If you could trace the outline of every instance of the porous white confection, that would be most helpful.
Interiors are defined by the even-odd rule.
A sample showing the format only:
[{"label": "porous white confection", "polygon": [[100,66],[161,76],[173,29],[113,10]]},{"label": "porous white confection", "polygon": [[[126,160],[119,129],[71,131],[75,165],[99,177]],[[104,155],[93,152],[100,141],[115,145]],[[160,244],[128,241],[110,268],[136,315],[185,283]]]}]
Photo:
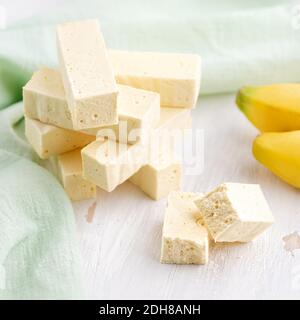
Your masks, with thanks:
[{"label": "porous white confection", "polygon": [[154,200],[158,200],[162,198],[167,196],[172,191],[179,190],[181,185],[182,177],[182,166],[180,162],[172,157],[168,154],[163,153],[159,155],[158,159],[150,161],[129,179],[132,183],[136,185],[145,193]]},{"label": "porous white confection", "polygon": [[76,201],[88,199],[96,197],[96,185],[90,182],[83,178],[82,173],[82,169],[81,150],[77,149],[58,156],[57,167],[58,165],[58,174],[62,184],[66,192],[72,201]]},{"label": "porous white confection", "polygon": [[148,146],[148,158],[147,165],[144,166],[128,180],[137,186],[146,194],[154,200],[158,200],[167,196],[172,191],[180,189],[183,171],[181,162],[176,155],[174,149],[174,137],[172,137],[172,130],[181,130],[191,128],[191,119],[190,110],[175,108],[161,108],[161,115],[159,123],[153,131],[150,138],[154,139]]},{"label": "porous white confection", "polygon": [[[149,163],[151,167],[146,168],[147,172],[154,176],[151,178],[155,180],[159,183],[169,178],[155,179],[156,172],[166,173],[172,182],[167,185],[150,184],[141,186],[148,195],[155,197],[161,197],[165,195],[168,188],[175,188],[180,182],[181,170],[179,170],[179,162],[174,160],[169,154],[168,161],[162,161],[157,158],[161,153],[165,155],[169,152],[173,152],[171,144],[168,139],[163,139],[167,136],[168,130],[175,129],[183,129],[189,127],[191,124],[190,110],[171,108],[161,108],[159,123],[153,131],[159,145],[157,149],[152,150],[150,143],[138,143],[130,145],[115,142],[111,140],[99,140],[89,145],[82,150],[83,166],[83,173],[85,178],[93,182],[101,188],[107,191],[112,191],[120,184],[134,175],[140,169]],[[163,153],[161,152],[165,145],[167,141],[167,145]],[[111,154],[112,150],[121,151]],[[176,171],[174,176],[172,169]],[[132,179],[136,182],[140,179]],[[164,131],[161,136],[162,129]],[[163,165],[165,170],[163,172]]]},{"label": "porous white confection", "polygon": [[84,20],[82,21],[69,22],[57,26],[57,43],[60,68],[61,73],[69,109],[72,117],[74,129],[79,130],[100,127],[106,125],[116,124],[118,120],[117,113],[117,87],[113,72],[99,24],[98,20]]},{"label": "porous white confection", "polygon": [[255,184],[229,183],[224,183],[208,194],[204,197],[196,200],[195,203],[199,209],[203,217],[205,223],[213,239],[217,242],[248,242],[252,240],[260,234],[274,222],[274,219],[271,211],[259,185]]},{"label": "porous white confection", "polygon": [[25,116],[66,129],[74,129],[69,109],[67,103],[61,77],[58,70],[44,67],[34,72],[31,78],[23,88],[23,94],[24,112]]},{"label": "porous white confection", "polygon": [[[114,139],[123,143],[134,143],[141,140],[145,140],[145,135],[153,128],[157,125],[160,119],[160,98],[158,93],[137,89],[122,85],[118,85],[119,94],[117,99],[119,124],[108,126],[104,126],[100,128],[84,129],[80,131],[93,135],[98,133],[103,136],[108,133],[112,133]],[[54,69],[44,67],[35,72],[29,82],[24,86],[23,90],[24,112],[26,116],[50,124],[60,127],[74,130],[74,128],[67,102],[60,73]],[[133,128],[139,131],[136,137],[132,135],[132,140],[130,140],[130,133]]]},{"label": "porous white confection", "polygon": [[91,143],[82,149],[83,173],[84,178],[94,183],[101,188],[109,192],[113,191],[116,187],[126,180],[139,170],[146,162],[146,154],[144,145],[138,143],[133,145],[122,144],[111,140],[101,139]]},{"label": "porous white confection", "polygon": [[160,113],[160,119],[156,127],[156,129],[161,129],[159,130],[166,129],[187,129],[191,128],[192,124],[192,122],[191,111],[187,109],[174,108],[168,107],[162,107]]},{"label": "porous white confection", "polygon": [[[160,120],[160,114],[161,110],[160,105],[160,97],[158,93],[134,88],[122,85],[118,85],[119,90],[118,101],[118,113],[119,123],[115,125],[101,128],[98,132],[98,136],[106,137],[106,135],[112,139],[122,143],[126,143],[133,144],[139,142],[145,143],[147,136],[151,130],[157,126]],[[112,129],[113,136],[111,137],[105,133],[110,133]]]},{"label": "porous white confection", "polygon": [[134,87],[157,92],[161,95],[161,105],[169,107],[193,108],[195,106],[199,93],[201,74],[201,60],[200,56],[193,54],[162,53],[156,52],[133,52],[110,50],[109,54],[113,67],[117,83],[129,85]]},{"label": "porous white confection", "polygon": [[92,136],[84,133],[61,128],[51,125],[43,123],[37,120],[31,119],[25,116],[25,134],[28,141],[41,159],[46,159],[53,155],[56,155],[73,150],[86,145],[95,140],[95,136]]},{"label": "porous white confection", "polygon": [[200,213],[194,202],[195,199],[204,196],[200,193],[180,192],[171,192],[169,196],[164,220],[162,240],[161,257],[161,263],[188,264],[204,264],[208,262],[208,250],[209,244],[208,233],[206,229],[203,225],[203,221]]}]

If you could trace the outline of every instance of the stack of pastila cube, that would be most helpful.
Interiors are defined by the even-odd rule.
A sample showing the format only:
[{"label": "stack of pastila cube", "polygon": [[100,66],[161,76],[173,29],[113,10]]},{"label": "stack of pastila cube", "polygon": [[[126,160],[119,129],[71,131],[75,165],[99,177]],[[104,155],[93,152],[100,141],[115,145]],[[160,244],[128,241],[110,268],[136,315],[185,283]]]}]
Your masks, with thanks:
[{"label": "stack of pastila cube", "polygon": [[273,221],[273,217],[258,185],[224,184],[206,195],[176,191],[180,189],[182,167],[174,152],[171,129],[182,130],[191,126],[190,109],[195,106],[199,92],[201,64],[199,55],[112,51],[107,51],[98,23],[95,19],[59,25],[57,29],[57,40],[60,69],[42,68],[35,72],[23,91],[25,119],[25,132],[28,140],[41,159],[46,159],[52,156],[58,156],[58,175],[65,190],[72,200],[81,200],[95,197],[97,186],[109,192],[128,179],[153,199],[159,199],[169,195],[163,230],[161,259],[163,263],[202,264],[208,262],[208,248],[209,238],[223,242],[246,242],[251,240],[268,227]]},{"label": "stack of pastila cube", "polygon": [[171,148],[162,147],[153,155],[150,146],[153,136],[157,141],[171,129],[185,129],[191,126],[190,109],[195,106],[199,92],[201,63],[199,55],[114,51],[107,51],[98,21],[93,19],[62,24],[57,27],[57,40],[59,68],[53,69],[45,67],[37,70],[23,89],[26,137],[41,159],[46,159],[52,156],[57,156],[59,177],[67,193],[72,200],[88,199],[95,196],[97,186],[109,192],[113,191],[120,184],[128,179],[153,199],[159,199],[168,195],[170,191],[180,189],[182,167]]}]

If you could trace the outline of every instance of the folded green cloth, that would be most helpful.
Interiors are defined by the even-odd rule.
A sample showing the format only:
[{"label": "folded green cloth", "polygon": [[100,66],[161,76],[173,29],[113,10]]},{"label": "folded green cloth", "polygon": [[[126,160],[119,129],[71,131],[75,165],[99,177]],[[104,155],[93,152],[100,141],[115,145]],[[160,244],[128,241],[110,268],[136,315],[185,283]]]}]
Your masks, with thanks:
[{"label": "folded green cloth", "polygon": [[108,46],[115,49],[144,50],[199,53],[203,59],[203,70],[202,93],[213,93],[233,91],[245,84],[261,84],[271,82],[295,82],[300,80],[300,50],[299,31],[294,21],[292,1],[285,1],[283,6],[281,1],[222,1],[212,0],[205,5],[203,1],[155,0],[149,2],[133,1],[62,1],[61,9],[56,12],[17,23],[0,32],[0,110],[0,152],[0,298],[75,298],[84,297],[72,207],[62,188],[52,175],[36,163],[39,161],[24,139],[21,104],[11,105],[22,98],[21,88],[30,77],[33,71],[43,65],[57,66],[55,31],[55,23],[68,20],[94,17],[100,19],[104,35]]},{"label": "folded green cloth", "polygon": [[85,296],[80,267],[80,259],[76,242],[75,234],[74,213],[70,202],[57,180],[48,171],[32,161],[38,161],[37,157],[24,139],[21,120],[23,116],[22,111],[22,104],[18,103],[0,112],[0,228],[0,298],[7,299],[55,299],[84,298]]}]

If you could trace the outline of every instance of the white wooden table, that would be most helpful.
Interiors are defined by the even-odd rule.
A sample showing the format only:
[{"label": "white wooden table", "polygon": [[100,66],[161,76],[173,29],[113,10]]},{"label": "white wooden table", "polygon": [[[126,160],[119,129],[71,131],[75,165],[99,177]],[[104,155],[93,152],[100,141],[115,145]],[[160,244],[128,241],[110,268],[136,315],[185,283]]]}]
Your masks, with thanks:
[{"label": "white wooden table", "polygon": [[[300,193],[279,180],[254,160],[251,151],[251,143],[257,132],[236,108],[233,95],[216,97],[200,98],[197,109],[193,111],[194,128],[201,128],[205,130],[205,165],[203,175],[185,177],[183,190],[196,191],[205,191],[224,181],[260,183],[274,213],[276,220],[274,226],[252,243],[241,245],[214,245],[210,251],[210,263],[205,266],[187,266],[163,265],[159,263],[162,224],[166,200],[152,201],[134,186],[126,182],[110,194],[99,190],[95,208],[94,200],[74,204],[78,228],[78,233],[83,260],[83,267],[89,291],[89,297],[99,299],[222,299],[239,298],[243,299],[282,298],[300,298],[300,250],[287,251],[284,247],[283,237],[288,236],[286,246],[292,248],[297,246],[297,236],[289,236],[295,231],[300,231]],[[26,2],[17,0],[2,0],[1,4],[7,8],[7,21],[14,21],[37,13],[44,12],[62,2],[57,0],[27,0]]]},{"label": "white wooden table", "polygon": [[[85,273],[91,298],[106,299],[224,299],[300,298],[300,250],[287,251],[284,247],[283,237],[300,229],[300,193],[282,182],[254,160],[251,151],[252,141],[257,133],[235,106],[233,95],[212,97],[202,97],[193,113],[194,129],[199,128],[204,129],[205,139],[205,155],[204,172],[198,176],[189,176],[184,178],[183,190],[194,191],[205,191],[225,181],[253,183],[260,183],[277,221],[273,226],[252,243],[231,245],[212,245],[210,252],[210,260],[207,266],[187,266],[163,265],[159,263],[162,226],[166,200],[156,202],[146,197],[138,188],[127,182],[120,186],[114,192],[109,193],[99,190],[96,207],[93,200],[74,204]],[[297,237],[290,237],[286,240],[288,247],[297,246]]]}]

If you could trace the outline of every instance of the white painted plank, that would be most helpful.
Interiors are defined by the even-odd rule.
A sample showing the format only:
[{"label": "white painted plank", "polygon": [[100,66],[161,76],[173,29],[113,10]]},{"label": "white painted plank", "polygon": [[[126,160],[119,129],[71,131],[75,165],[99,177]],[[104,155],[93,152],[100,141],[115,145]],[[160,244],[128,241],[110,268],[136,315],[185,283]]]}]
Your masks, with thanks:
[{"label": "white painted plank", "polygon": [[166,200],[156,202],[149,199],[134,186],[127,182],[110,194],[99,190],[93,222],[88,223],[86,216],[93,200],[75,204],[81,246],[84,262],[84,270],[89,288],[90,297],[100,299],[209,299],[228,299],[232,298],[251,299],[274,298],[300,298],[300,250],[294,252],[294,256],[284,249],[283,237],[295,231],[300,231],[300,199],[299,192],[282,182],[253,159],[251,151],[252,141],[257,133],[235,106],[233,94],[216,97],[201,98],[193,114],[194,128],[205,129],[205,165],[203,174],[196,176],[189,176],[184,178],[184,190],[197,191],[205,191],[225,181],[260,183],[274,213],[276,220],[275,225],[252,243],[240,245],[216,245],[211,248],[209,265],[203,266],[185,266],[165,265],[159,264],[161,231]]}]

